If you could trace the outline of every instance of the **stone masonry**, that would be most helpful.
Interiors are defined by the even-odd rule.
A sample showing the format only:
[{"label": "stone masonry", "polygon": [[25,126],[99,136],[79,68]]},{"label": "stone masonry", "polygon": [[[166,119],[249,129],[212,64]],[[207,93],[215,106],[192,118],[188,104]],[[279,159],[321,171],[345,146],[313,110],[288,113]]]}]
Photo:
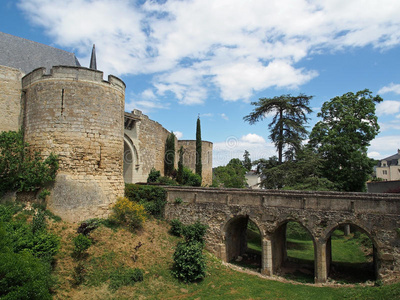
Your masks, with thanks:
[{"label": "stone masonry", "polygon": [[[285,225],[290,221],[298,222],[309,231],[314,241],[315,256],[314,260],[315,264],[314,271],[315,282],[326,282],[329,273],[331,260],[331,234],[340,225],[351,225],[368,235],[374,246],[374,261],[376,277],[385,282],[400,281],[400,196],[391,194],[344,193],[334,192],[305,192],[293,191],[226,189],[215,189],[172,187],[166,187],[168,194],[168,202],[166,208],[165,215],[168,220],[178,218],[185,224],[193,223],[198,220],[209,227],[206,238],[206,245],[209,250],[224,261],[229,261],[233,258],[242,254],[246,247],[245,232],[248,220],[253,221],[259,228],[262,238],[262,273],[272,275],[276,273],[286,258]],[[183,200],[183,204],[175,204],[174,200],[179,197]]]},{"label": "stone masonry", "polygon": [[50,75],[46,75],[44,68],[37,69],[22,78],[23,98],[25,109],[23,125],[26,141],[30,144],[32,151],[40,151],[43,157],[47,157],[51,152],[58,155],[60,166],[48,204],[49,208],[55,213],[60,215],[68,221],[81,221],[88,218],[105,216],[108,212],[108,206],[115,201],[118,196],[124,196],[124,185],[122,173],[123,163],[123,140],[124,100],[125,84],[119,79],[113,76],[108,76],[108,81],[104,81],[102,72],[80,67],[64,67],[60,66],[52,68]]}]

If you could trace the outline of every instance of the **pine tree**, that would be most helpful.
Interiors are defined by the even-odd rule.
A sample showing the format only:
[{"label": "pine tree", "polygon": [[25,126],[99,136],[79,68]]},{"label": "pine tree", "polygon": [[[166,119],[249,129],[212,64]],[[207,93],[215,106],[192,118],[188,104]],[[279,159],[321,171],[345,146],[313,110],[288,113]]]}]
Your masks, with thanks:
[{"label": "pine tree", "polygon": [[199,116],[197,120],[196,135],[196,162],[195,173],[199,175],[201,178],[202,174],[202,156],[201,158],[202,150],[201,131],[200,121],[200,117]]},{"label": "pine tree", "polygon": [[183,180],[183,159],[184,149],[182,145],[178,151],[179,155],[178,167],[177,176],[177,178],[176,179],[179,184],[182,184]]}]

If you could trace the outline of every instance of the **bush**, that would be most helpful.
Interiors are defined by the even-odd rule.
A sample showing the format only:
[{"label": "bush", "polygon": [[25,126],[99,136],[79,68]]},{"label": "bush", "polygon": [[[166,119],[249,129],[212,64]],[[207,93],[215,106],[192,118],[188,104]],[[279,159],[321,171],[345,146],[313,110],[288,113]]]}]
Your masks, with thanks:
[{"label": "bush", "polygon": [[84,221],[84,222],[81,223],[77,230],[77,233],[87,236],[91,233],[90,232],[94,230],[100,226],[101,222],[99,219],[95,218]]},{"label": "bush", "polygon": [[109,288],[113,290],[116,290],[122,286],[132,285],[136,282],[144,281],[143,280],[143,272],[141,269],[137,268],[133,269],[129,268],[117,268],[110,276],[110,283]]},{"label": "bush", "polygon": [[156,217],[162,217],[164,213],[164,209],[166,202],[166,192],[164,188],[155,186],[147,186],[131,184],[125,184],[125,196],[131,201],[137,202],[143,205],[147,213]]},{"label": "bush", "polygon": [[166,176],[161,176],[163,177],[159,177],[159,180],[158,178],[157,183],[162,184],[160,185],[164,185],[175,186],[179,184],[175,181],[175,180],[171,178]]},{"label": "bush", "polygon": [[28,149],[29,145],[23,141],[23,135],[22,131],[11,131],[0,133],[0,195],[8,191],[33,191],[43,187],[46,183],[54,181],[58,167],[58,158],[53,153],[43,161],[39,153],[35,153],[31,154]]},{"label": "bush", "polygon": [[173,272],[174,276],[181,280],[185,282],[192,282],[204,278],[205,276],[206,267],[205,258],[202,252],[203,250],[203,244],[196,242],[180,242],[177,246],[176,250],[173,256],[174,261],[174,265]]},{"label": "bush", "polygon": [[111,217],[116,219],[119,222],[128,226],[132,230],[137,228],[141,228],[146,219],[146,213],[145,209],[143,205],[136,202],[131,202],[128,198],[124,197],[120,197],[117,201],[113,207],[113,213]]},{"label": "bush", "polygon": [[182,184],[188,186],[201,186],[201,182],[202,182],[201,176],[192,172],[189,168],[185,167],[183,169],[183,175]]},{"label": "bush", "polygon": [[157,182],[157,181],[161,175],[160,171],[157,170],[153,167],[150,172],[147,179],[147,183],[153,183]]},{"label": "bush", "polygon": [[82,257],[82,256],[88,248],[92,245],[92,241],[89,238],[82,234],[78,234],[73,240],[74,244],[74,255],[78,258]]},{"label": "bush", "polygon": [[26,251],[19,253],[8,252],[0,254],[0,299],[13,299],[17,300],[23,299],[30,300],[39,299],[37,300],[48,299],[52,299],[49,290],[53,282],[51,278],[49,265],[44,264],[30,253]]},{"label": "bush", "polygon": [[42,210],[38,210],[34,216],[32,222],[32,231],[34,234],[38,232],[41,232],[46,229],[46,225],[45,212]]},{"label": "bush", "polygon": [[183,231],[182,233],[185,238],[186,242],[197,242],[203,245],[204,245],[204,236],[207,230],[208,226],[200,223],[198,220],[196,223],[189,225],[183,227]]},{"label": "bush", "polygon": [[169,231],[172,235],[179,237],[183,234],[184,226],[181,221],[177,219],[174,219],[170,221],[170,223],[171,227]]},{"label": "bush", "polygon": [[175,197],[174,203],[177,204],[181,204],[183,201],[181,198],[177,197],[176,199]]}]

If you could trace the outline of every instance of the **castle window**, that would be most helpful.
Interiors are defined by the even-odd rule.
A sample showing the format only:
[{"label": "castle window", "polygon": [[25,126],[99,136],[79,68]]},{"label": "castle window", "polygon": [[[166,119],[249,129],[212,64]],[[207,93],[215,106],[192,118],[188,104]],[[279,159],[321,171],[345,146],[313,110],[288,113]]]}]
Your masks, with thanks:
[{"label": "castle window", "polygon": [[387,170],[384,170],[382,171],[383,175],[387,175]]}]

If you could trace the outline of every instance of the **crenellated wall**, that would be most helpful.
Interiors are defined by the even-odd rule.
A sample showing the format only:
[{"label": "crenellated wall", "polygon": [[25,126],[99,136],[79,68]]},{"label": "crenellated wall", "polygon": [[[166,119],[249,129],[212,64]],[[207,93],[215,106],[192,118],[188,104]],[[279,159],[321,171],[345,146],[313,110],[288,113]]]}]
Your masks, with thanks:
[{"label": "crenellated wall", "polygon": [[59,171],[48,204],[49,208],[55,213],[70,221],[79,221],[98,216],[103,216],[107,214],[109,205],[115,201],[117,197],[124,195],[123,166],[123,142],[124,102],[125,84],[119,79],[113,76],[108,76],[108,81],[104,81],[102,72],[80,67],[72,67],[58,66],[52,68],[50,74],[46,74],[44,68],[36,69],[22,78],[23,100],[25,106],[24,121],[25,139],[34,151],[40,151],[44,158],[52,152],[58,155],[60,164]]}]

